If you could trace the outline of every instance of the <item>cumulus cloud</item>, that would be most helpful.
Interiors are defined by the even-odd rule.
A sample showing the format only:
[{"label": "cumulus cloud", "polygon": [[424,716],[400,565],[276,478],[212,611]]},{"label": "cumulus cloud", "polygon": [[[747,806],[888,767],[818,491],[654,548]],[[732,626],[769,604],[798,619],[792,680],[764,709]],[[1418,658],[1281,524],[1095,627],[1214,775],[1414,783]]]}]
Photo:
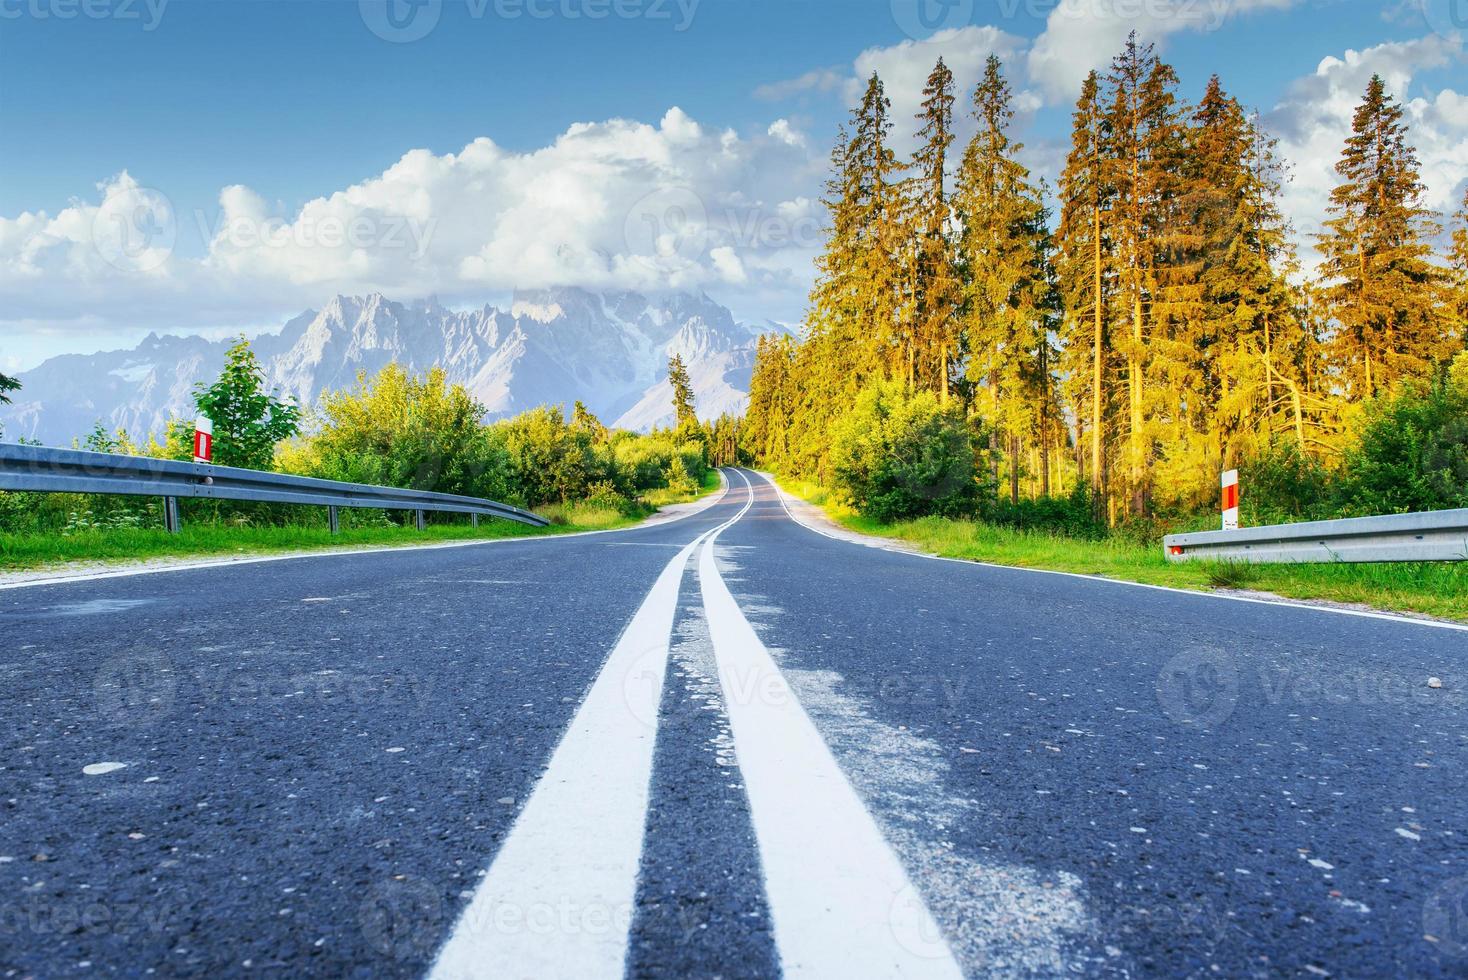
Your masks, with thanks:
[{"label": "cumulus cloud", "polygon": [[1103,69],[1124,45],[1129,33],[1135,29],[1142,38],[1161,44],[1169,35],[1183,31],[1208,32],[1219,30],[1233,17],[1261,10],[1286,10],[1301,0],[1060,0],[1048,15],[1045,28],[1028,53],[1029,76],[1053,103],[1063,104],[1075,100],[1081,83],[1091,69]]},{"label": "cumulus cloud", "polygon": [[1306,264],[1314,264],[1313,235],[1323,228],[1330,191],[1339,181],[1334,169],[1351,128],[1352,117],[1373,74],[1381,74],[1389,92],[1402,104],[1411,142],[1416,146],[1426,187],[1424,204],[1441,212],[1452,212],[1461,199],[1464,174],[1462,161],[1468,158],[1468,97],[1446,88],[1429,97],[1410,95],[1413,79],[1418,73],[1462,61],[1462,42],[1433,36],[1413,40],[1388,43],[1323,59],[1313,73],[1291,82],[1283,99],[1263,118],[1266,128],[1280,139],[1280,151],[1292,167],[1292,179],[1285,189],[1284,207],[1296,226]]},{"label": "cumulus cloud", "polygon": [[[403,298],[435,293],[449,300],[545,286],[658,290],[738,287],[738,297],[762,311],[796,313],[803,302],[820,238],[816,198],[826,161],[808,150],[806,136],[786,119],[751,137],[708,129],[675,107],[656,125],[620,119],[573,125],[549,146],[517,154],[481,137],[454,154],[412,150],[381,174],[288,211],[243,185],[226,186],[209,212],[176,214],[166,194],[124,172],[98,185],[96,197],[72,201],[61,210],[0,218],[0,300],[6,332],[94,329],[99,318],[121,328],[145,323],[165,329],[266,322],[280,313],[322,303],[336,292],[382,291]],[[187,256],[175,247],[179,229],[193,226],[207,245],[202,255]]]}]

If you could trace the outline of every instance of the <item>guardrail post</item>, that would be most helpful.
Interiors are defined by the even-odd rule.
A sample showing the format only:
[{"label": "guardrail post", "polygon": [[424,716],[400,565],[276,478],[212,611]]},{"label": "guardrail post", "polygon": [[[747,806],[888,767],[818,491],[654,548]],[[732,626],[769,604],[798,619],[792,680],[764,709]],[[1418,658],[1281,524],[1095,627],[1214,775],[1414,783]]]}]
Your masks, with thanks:
[{"label": "guardrail post", "polygon": [[480,522],[480,516],[476,513],[471,515],[472,528],[478,529]]},{"label": "guardrail post", "polygon": [[335,506],[328,506],[328,514],[330,534],[334,536],[340,534],[339,513],[339,509]]},{"label": "guardrail post", "polygon": [[416,529],[421,532],[425,530],[426,526],[425,512],[422,510],[418,510],[415,512],[416,518]]},{"label": "guardrail post", "polygon": [[164,521],[167,534],[178,534],[181,528],[177,497],[164,497]]}]

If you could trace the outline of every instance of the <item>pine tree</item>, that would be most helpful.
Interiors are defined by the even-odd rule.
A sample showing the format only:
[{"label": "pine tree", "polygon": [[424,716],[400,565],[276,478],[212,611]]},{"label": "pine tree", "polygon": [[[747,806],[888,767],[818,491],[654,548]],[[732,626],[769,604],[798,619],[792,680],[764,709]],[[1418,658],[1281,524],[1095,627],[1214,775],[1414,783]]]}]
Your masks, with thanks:
[{"label": "pine tree", "polygon": [[1367,398],[1405,378],[1427,376],[1434,365],[1446,362],[1455,350],[1445,272],[1431,262],[1429,240],[1439,231],[1431,212],[1421,204],[1423,189],[1416,152],[1408,139],[1401,106],[1388,94],[1381,76],[1373,76],[1353,117],[1352,128],[1336,170],[1342,181],[1331,193],[1330,217],[1320,237],[1322,294],[1335,325],[1331,356],[1347,393],[1355,399]]},{"label": "pine tree", "polygon": [[791,379],[794,351],[794,341],[787,335],[762,335],[757,339],[755,360],[749,390],[749,403],[740,433],[740,445],[745,453],[767,466],[780,467],[789,459],[788,438],[795,421],[795,405],[792,396]]},{"label": "pine tree", "polygon": [[1192,116],[1176,197],[1177,227],[1186,230],[1174,236],[1164,303],[1158,304],[1168,340],[1176,346],[1175,361],[1193,363],[1170,379],[1182,402],[1180,423],[1164,453],[1188,474],[1178,474],[1179,493],[1195,506],[1214,494],[1214,474],[1270,443],[1277,433],[1290,432],[1302,451],[1306,449],[1307,394],[1301,384],[1301,367],[1311,340],[1298,313],[1303,299],[1288,279],[1297,266],[1278,199],[1284,173],[1271,140],[1214,76]]},{"label": "pine tree", "polygon": [[1110,388],[1113,355],[1109,319],[1116,284],[1112,266],[1112,241],[1106,230],[1115,198],[1110,162],[1111,136],[1109,121],[1102,105],[1099,75],[1094,70],[1085,78],[1073,117],[1071,148],[1061,178],[1062,208],[1058,239],[1059,286],[1064,306],[1062,371],[1069,379],[1066,391],[1078,417],[1077,446],[1083,434],[1089,451],[1082,470],[1092,485],[1099,513],[1108,489],[1107,445],[1112,431]]},{"label": "pine tree", "polygon": [[0,373],[0,404],[10,404],[11,400],[8,393],[21,389],[21,382],[13,378]]},{"label": "pine tree", "polygon": [[699,425],[695,405],[691,381],[686,367],[680,355],[674,354],[669,361],[669,381],[672,391],[674,411],[677,427],[680,432],[697,429]]},{"label": "pine tree", "polygon": [[904,235],[903,211],[896,159],[890,145],[890,103],[881,80],[874,72],[852,121],[852,133],[846,156],[848,187],[854,187],[855,277],[851,282],[855,294],[858,325],[873,342],[877,361],[889,376],[897,376],[901,370],[910,331],[901,321],[901,251]]},{"label": "pine tree", "polygon": [[902,320],[902,255],[905,233],[895,157],[890,147],[890,105],[879,77],[874,74],[850,120],[850,129],[841,131],[832,154],[833,174],[826,186],[825,202],[831,221],[826,247],[816,261],[817,277],[806,319],[806,337],[792,366],[803,405],[794,415],[788,439],[794,472],[818,476],[825,464],[831,426],[866,384],[884,377],[901,375],[907,331]]},{"label": "pine tree", "polygon": [[574,401],[571,429],[588,434],[597,442],[606,442],[610,436],[610,432],[595,414],[590,411],[582,401]]},{"label": "pine tree", "polygon": [[948,231],[952,213],[946,187],[948,152],[953,142],[953,75],[940,58],[929,77],[923,93],[922,111],[916,116],[924,124],[917,135],[921,142],[910,167],[914,174],[906,183],[910,245],[904,252],[910,269],[909,282],[911,314],[905,350],[905,377],[909,387],[936,390],[946,403],[950,393],[951,368],[957,349],[956,312],[961,298]]},{"label": "pine tree", "polygon": [[1025,445],[1036,441],[1049,385],[1050,240],[1046,208],[1026,169],[1016,158],[1023,146],[1010,140],[1007,132],[1013,116],[1010,91],[998,59],[991,55],[973,97],[973,111],[979,127],[967,148],[958,177],[958,199],[962,225],[960,250],[967,279],[965,324],[969,382],[980,395],[978,409],[987,424],[1000,435],[1001,448],[1009,457],[1011,499],[1018,500]]},{"label": "pine tree", "polygon": [[1116,346],[1125,361],[1128,495],[1131,513],[1140,514],[1148,510],[1154,442],[1162,435],[1160,423],[1167,396],[1166,386],[1152,384],[1154,377],[1173,373],[1177,362],[1154,334],[1150,307],[1158,292],[1158,273],[1163,251],[1172,246],[1179,229],[1169,210],[1176,188],[1174,179],[1181,135],[1174,92],[1177,82],[1174,70],[1157,58],[1152,45],[1139,43],[1134,32],[1122,53],[1115,58],[1108,79],[1112,94],[1109,122],[1114,154],[1113,168],[1117,197],[1110,229],[1120,297],[1119,312],[1126,328],[1114,332]]},{"label": "pine tree", "polygon": [[1456,296],[1454,310],[1456,317],[1456,335],[1461,346],[1468,347],[1468,190],[1461,207],[1454,217],[1454,225],[1449,256]]}]

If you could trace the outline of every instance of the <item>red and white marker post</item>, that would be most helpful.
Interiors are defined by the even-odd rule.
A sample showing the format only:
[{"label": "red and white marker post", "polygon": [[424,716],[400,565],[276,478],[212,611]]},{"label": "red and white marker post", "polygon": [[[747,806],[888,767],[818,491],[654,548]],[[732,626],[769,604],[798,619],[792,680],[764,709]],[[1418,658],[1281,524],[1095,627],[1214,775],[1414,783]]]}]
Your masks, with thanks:
[{"label": "red and white marker post", "polygon": [[212,421],[206,417],[201,416],[197,418],[194,436],[194,459],[196,463],[212,463],[213,442]]},{"label": "red and white marker post", "polygon": [[1222,529],[1226,531],[1239,529],[1239,474],[1237,470],[1231,470],[1222,474]]}]

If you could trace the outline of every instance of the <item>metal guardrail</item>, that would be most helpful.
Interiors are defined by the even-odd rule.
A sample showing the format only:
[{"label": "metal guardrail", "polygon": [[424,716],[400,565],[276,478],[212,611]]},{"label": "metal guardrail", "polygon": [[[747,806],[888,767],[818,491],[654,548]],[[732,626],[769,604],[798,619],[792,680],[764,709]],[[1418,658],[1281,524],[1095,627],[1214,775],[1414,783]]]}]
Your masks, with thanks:
[{"label": "metal guardrail", "polygon": [[414,511],[419,529],[423,529],[425,512],[470,514],[477,524],[479,517],[499,518],[539,527],[547,526],[549,521],[538,515],[497,501],[406,489],[355,484],[205,464],[0,443],[0,490],[52,493],[78,493],[165,497],[165,520],[170,531],[178,531],[177,499],[191,498],[328,506],[331,529],[337,533],[339,508]]},{"label": "metal guardrail", "polygon": [[1163,543],[1168,560],[1178,562],[1206,559],[1253,563],[1355,563],[1425,561],[1468,561],[1468,509],[1451,510],[1312,522],[1234,530],[1167,535]]}]

